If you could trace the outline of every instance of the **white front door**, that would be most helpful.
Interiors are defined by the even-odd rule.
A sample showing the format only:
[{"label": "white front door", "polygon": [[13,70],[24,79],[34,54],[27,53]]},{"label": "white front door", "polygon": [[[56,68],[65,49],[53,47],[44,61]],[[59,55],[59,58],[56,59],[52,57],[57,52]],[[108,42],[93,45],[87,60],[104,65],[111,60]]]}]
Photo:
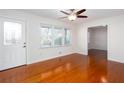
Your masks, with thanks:
[{"label": "white front door", "polygon": [[0,71],[3,70],[19,66],[27,64],[26,63],[26,48],[25,45],[26,47],[25,43],[26,45],[25,38],[25,23],[22,21],[16,20],[5,18],[0,17]]}]

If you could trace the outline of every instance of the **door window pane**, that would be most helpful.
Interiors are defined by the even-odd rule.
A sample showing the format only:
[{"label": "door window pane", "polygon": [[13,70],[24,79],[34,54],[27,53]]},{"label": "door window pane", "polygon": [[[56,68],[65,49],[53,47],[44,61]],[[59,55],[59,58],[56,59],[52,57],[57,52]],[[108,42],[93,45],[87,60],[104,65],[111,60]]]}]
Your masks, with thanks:
[{"label": "door window pane", "polygon": [[4,22],[4,45],[11,45],[16,44],[20,42],[22,37],[22,24],[11,22]]}]

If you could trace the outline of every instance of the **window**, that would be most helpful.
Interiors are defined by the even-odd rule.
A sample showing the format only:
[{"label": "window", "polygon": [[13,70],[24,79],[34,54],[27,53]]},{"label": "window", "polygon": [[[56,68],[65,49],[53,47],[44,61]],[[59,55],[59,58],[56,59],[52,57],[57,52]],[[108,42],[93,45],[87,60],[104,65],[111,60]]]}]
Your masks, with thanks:
[{"label": "window", "polygon": [[42,34],[41,39],[41,43],[43,46],[44,47],[48,47],[52,46],[52,36],[53,38],[52,33],[52,29],[49,27],[42,27],[41,30],[41,36]]},{"label": "window", "polygon": [[63,43],[63,32],[62,34],[63,30],[63,29],[58,28],[54,28],[53,32],[54,32],[53,36],[54,40],[53,43],[54,41],[54,46],[61,46]]},{"label": "window", "polygon": [[41,47],[53,47],[60,46],[69,45],[71,42],[70,38],[71,40],[71,34],[69,30],[64,28],[60,28],[52,26],[51,27],[49,26],[41,26]]},{"label": "window", "polygon": [[19,43],[22,37],[22,25],[18,23],[10,22],[5,21],[4,24],[4,45],[11,45]]},{"label": "window", "polygon": [[65,29],[65,43],[64,41],[65,45],[69,45],[71,42],[71,34],[69,30],[67,29]]}]

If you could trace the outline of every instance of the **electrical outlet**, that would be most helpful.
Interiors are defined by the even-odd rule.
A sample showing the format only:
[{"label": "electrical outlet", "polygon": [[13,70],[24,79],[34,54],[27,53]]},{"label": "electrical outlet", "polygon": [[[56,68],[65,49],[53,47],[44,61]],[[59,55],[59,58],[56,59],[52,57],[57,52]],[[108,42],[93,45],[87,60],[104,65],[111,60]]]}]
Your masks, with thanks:
[{"label": "electrical outlet", "polygon": [[60,52],[59,50],[59,54],[62,54],[61,50]]}]

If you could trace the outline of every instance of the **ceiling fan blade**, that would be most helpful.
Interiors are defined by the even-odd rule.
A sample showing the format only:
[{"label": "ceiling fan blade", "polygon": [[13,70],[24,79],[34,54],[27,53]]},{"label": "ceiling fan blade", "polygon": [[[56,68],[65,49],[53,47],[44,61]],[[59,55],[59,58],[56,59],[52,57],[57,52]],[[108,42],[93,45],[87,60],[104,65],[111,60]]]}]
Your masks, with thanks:
[{"label": "ceiling fan blade", "polygon": [[68,17],[61,17],[58,19],[63,19]]},{"label": "ceiling fan blade", "polygon": [[81,18],[88,18],[88,16],[77,15],[79,16],[76,17]]},{"label": "ceiling fan blade", "polygon": [[75,10],[76,9],[71,9],[69,10],[73,12]]},{"label": "ceiling fan blade", "polygon": [[83,10],[79,10],[76,14],[78,15],[86,11],[86,9],[81,9]]},{"label": "ceiling fan blade", "polygon": [[67,15],[71,15],[70,14],[64,11],[59,11]]}]

